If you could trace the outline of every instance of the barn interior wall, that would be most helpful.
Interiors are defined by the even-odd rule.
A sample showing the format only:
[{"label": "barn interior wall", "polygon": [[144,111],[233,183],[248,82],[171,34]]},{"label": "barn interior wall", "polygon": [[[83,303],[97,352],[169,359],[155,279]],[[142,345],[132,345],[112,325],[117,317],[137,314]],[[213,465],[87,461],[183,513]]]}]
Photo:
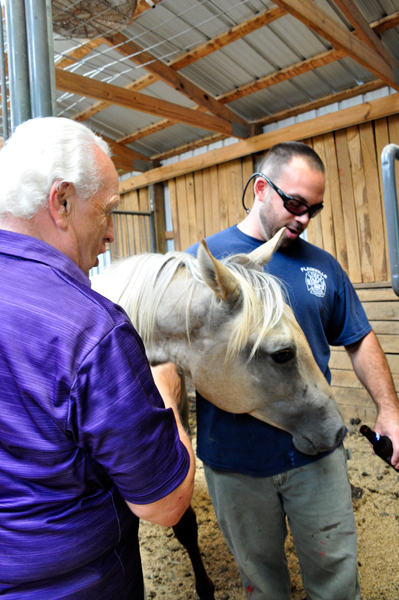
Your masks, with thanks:
[{"label": "barn interior wall", "polygon": [[[325,208],[310,224],[307,231],[309,241],[331,253],[343,267],[357,290],[368,317],[387,357],[393,375],[396,391],[399,392],[399,300],[391,290],[388,251],[381,174],[381,151],[389,143],[399,144],[399,115],[397,114],[302,140],[314,148],[322,158],[326,168]],[[245,216],[241,201],[242,188],[264,155],[257,153],[172,178],[167,181],[172,216],[173,230],[165,233],[166,239],[173,239],[175,250],[182,250],[201,239],[241,221]],[[349,357],[343,348],[332,348],[331,363],[333,388],[346,420],[357,418],[372,424],[376,415],[375,405],[354,374]],[[126,210],[148,210],[148,188],[142,188],[122,195],[122,207]],[[246,206],[251,206],[252,198],[250,188],[246,195]]]}]

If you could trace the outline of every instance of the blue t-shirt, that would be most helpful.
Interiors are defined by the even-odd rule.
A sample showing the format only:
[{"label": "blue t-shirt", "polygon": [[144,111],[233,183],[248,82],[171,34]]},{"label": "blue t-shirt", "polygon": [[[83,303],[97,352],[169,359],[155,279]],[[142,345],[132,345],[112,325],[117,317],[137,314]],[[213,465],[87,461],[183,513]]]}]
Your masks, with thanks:
[{"label": "blue t-shirt", "polygon": [[[331,380],[329,367],[330,345],[348,345],[362,339],[371,329],[363,308],[346,274],[338,263],[331,255],[301,239],[299,239],[289,247],[275,252],[270,262],[265,266],[265,270],[282,281],[295,315],[306,336],[316,361],[329,384]],[[312,456],[303,454],[295,448],[290,434],[245,414],[235,414],[224,412],[197,394],[197,453],[200,459],[214,469],[258,476],[270,476],[302,466],[323,457],[325,452]],[[206,239],[210,252],[219,259],[235,254],[248,253],[262,245],[261,241],[245,234],[233,226]],[[198,243],[186,250],[196,256]]]}]

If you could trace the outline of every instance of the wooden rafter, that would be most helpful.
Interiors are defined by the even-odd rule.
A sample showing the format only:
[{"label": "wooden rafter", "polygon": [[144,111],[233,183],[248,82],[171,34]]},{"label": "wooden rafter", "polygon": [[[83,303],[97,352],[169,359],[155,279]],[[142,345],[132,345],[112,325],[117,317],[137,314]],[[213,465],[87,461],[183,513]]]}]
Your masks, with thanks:
[{"label": "wooden rafter", "polygon": [[385,83],[380,80],[375,80],[364,84],[355,86],[342,91],[326,95],[313,101],[307,102],[297,106],[287,109],[266,117],[259,119],[256,123],[263,126],[293,117],[303,113],[321,108],[337,102],[342,102],[356,96],[361,95],[380,89],[385,86]]},{"label": "wooden rafter", "polygon": [[117,170],[123,172],[130,172],[134,170],[141,171],[146,169],[142,167],[147,163],[150,168],[153,160],[140,153],[114,141],[103,135],[101,137],[108,143],[112,151],[112,159]]},{"label": "wooden rafter", "polygon": [[218,102],[206,92],[173,69],[152,55],[134,42],[130,41],[123,33],[116,33],[104,38],[109,42],[121,53],[133,62],[142,66],[165,83],[183,94],[205,109],[213,114],[231,122],[237,122],[246,125],[246,121],[227,107]]},{"label": "wooden rafter", "polygon": [[246,138],[246,132],[238,130],[238,123],[235,130],[231,123],[219,117],[206,114],[201,114],[191,109],[122,88],[60,69],[56,69],[56,89],[99,100],[110,101],[116,105],[146,113],[164,117],[199,128],[232,136]]},{"label": "wooden rafter", "polygon": [[[235,26],[204,43],[197,46],[169,63],[168,67],[176,71],[184,68],[237,40],[270,23],[287,13],[279,7],[274,7],[242,23]],[[126,88],[135,91],[139,91],[153,84],[159,79],[156,75],[151,73],[142,77],[134,82],[130,83]],[[89,119],[99,112],[110,106],[110,103],[97,103],[75,116],[75,120],[82,121]],[[118,50],[118,46],[114,49]]]},{"label": "wooden rafter", "polygon": [[387,63],[393,67],[399,68],[399,66],[394,58],[382,43],[380,39],[370,26],[365,18],[353,0],[334,0],[337,6],[352,25],[360,39],[384,58]]},{"label": "wooden rafter", "polygon": [[300,21],[330,42],[335,48],[344,51],[346,55],[352,58],[382,80],[388,85],[399,91],[399,84],[395,81],[392,66],[387,64],[383,58],[368,46],[349,32],[344,26],[321,9],[314,3],[309,0],[274,0],[274,2],[286,10]]}]

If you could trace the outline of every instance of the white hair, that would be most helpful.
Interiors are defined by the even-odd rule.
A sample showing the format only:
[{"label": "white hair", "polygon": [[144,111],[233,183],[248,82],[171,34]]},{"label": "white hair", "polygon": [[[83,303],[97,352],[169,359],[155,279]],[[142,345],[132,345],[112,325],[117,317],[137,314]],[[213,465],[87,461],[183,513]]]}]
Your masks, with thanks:
[{"label": "white hair", "polygon": [[96,146],[110,156],[110,150],[108,144],[84,125],[66,118],[47,117],[28,120],[17,127],[0,152],[0,217],[8,215],[26,219],[31,218],[38,210],[46,205],[51,186],[55,181],[72,183],[78,195],[86,199],[97,191],[102,183],[95,151]]}]

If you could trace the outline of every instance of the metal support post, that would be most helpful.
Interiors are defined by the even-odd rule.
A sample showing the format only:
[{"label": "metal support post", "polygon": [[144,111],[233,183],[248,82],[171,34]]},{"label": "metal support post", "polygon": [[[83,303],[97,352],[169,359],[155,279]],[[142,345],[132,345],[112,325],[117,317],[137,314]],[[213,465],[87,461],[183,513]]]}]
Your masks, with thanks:
[{"label": "metal support post", "polygon": [[32,117],[42,117],[53,116],[52,90],[50,72],[50,63],[48,37],[48,27],[47,4],[46,0],[25,0],[26,27],[30,82],[30,93]]},{"label": "metal support post", "polygon": [[29,82],[28,54],[27,49],[24,0],[5,0],[5,7],[7,34],[8,54],[9,85],[11,116],[11,126],[12,132],[21,123],[31,118],[31,108]]},{"label": "metal support post", "polygon": [[398,204],[396,183],[395,170],[395,159],[399,161],[399,146],[393,144],[389,144],[383,149],[381,157],[382,165],[382,177],[386,224],[387,230],[392,289],[398,297],[399,295],[399,227]]},{"label": "metal support post", "polygon": [[6,73],[5,58],[4,43],[4,39],[3,18],[1,13],[0,18],[0,72],[1,84],[2,106],[3,132],[4,141],[9,137],[8,118],[7,96]]}]

